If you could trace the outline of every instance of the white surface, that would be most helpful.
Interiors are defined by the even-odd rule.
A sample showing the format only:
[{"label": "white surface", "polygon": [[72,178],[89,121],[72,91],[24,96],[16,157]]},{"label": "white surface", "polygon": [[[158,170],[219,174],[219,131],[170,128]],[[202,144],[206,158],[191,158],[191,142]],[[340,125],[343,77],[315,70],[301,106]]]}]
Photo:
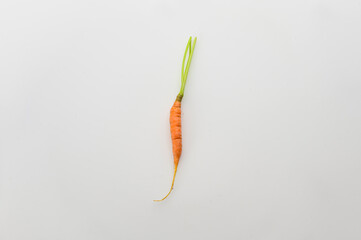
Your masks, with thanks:
[{"label": "white surface", "polygon": [[[195,1],[9,1],[0,2],[0,240],[62,239],[66,240],[119,239],[295,239],[361,239],[361,80],[361,1]],[[170,184],[173,168],[168,118],[170,108],[179,90],[181,61],[189,35],[196,35],[198,39],[183,102],[183,123],[184,149],[173,193],[164,203],[151,202],[166,195]]]}]

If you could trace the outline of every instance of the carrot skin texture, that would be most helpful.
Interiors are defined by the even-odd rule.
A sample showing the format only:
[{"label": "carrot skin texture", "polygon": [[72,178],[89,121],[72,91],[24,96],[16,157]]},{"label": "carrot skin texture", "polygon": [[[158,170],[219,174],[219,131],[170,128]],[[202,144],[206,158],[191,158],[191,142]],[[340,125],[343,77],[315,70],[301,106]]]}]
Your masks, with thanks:
[{"label": "carrot skin texture", "polygon": [[182,152],[182,144],[181,113],[181,102],[178,97],[177,98],[172,107],[170,111],[170,125],[172,144],[174,163],[177,166]]},{"label": "carrot skin texture", "polygon": [[162,201],[168,197],[173,189],[175,179],[177,171],[179,161],[182,151],[182,141],[181,120],[181,101],[183,96],[182,95],[178,95],[170,111],[170,125],[172,144],[174,163],[175,168],[171,187],[168,193],[165,197],[160,200],[153,200],[157,202],[158,202]]}]

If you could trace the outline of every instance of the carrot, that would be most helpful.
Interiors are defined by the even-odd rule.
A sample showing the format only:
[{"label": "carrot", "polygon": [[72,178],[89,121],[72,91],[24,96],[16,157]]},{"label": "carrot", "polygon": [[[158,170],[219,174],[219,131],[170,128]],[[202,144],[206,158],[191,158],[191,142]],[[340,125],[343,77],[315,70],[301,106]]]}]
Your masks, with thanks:
[{"label": "carrot", "polygon": [[[188,42],[186,48],[183,59],[182,65],[181,84],[181,88],[179,93],[170,111],[170,126],[172,143],[173,151],[174,167],[174,172],[171,187],[168,193],[165,197],[160,200],[153,200],[156,201],[162,201],[167,198],[173,189],[175,179],[177,171],[179,161],[182,151],[182,141],[181,118],[181,102],[183,98],[185,86],[192,57],[197,38],[195,38],[193,42],[193,47],[192,44],[192,37],[190,37]],[[189,54],[186,66],[184,65],[187,56],[187,52]]]}]

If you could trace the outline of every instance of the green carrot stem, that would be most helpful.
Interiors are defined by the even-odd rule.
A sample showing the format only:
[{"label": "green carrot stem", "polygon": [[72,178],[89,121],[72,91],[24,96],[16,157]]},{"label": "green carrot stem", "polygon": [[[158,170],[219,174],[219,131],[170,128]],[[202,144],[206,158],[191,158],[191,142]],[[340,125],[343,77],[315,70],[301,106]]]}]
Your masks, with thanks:
[{"label": "green carrot stem", "polygon": [[[190,37],[186,47],[182,64],[182,68],[181,83],[181,87],[180,91],[178,95],[183,97],[184,93],[184,90],[187,78],[192,57],[196,43],[197,38],[195,36],[192,47],[192,37]],[[185,60],[189,51],[189,53],[187,63],[185,69],[184,66]]]},{"label": "green carrot stem", "polygon": [[184,66],[185,62],[188,50],[189,50],[189,55],[191,52],[191,38],[193,37],[190,37],[187,44],[183,59],[181,73],[181,79],[183,84],[184,73],[184,69],[185,71]]}]

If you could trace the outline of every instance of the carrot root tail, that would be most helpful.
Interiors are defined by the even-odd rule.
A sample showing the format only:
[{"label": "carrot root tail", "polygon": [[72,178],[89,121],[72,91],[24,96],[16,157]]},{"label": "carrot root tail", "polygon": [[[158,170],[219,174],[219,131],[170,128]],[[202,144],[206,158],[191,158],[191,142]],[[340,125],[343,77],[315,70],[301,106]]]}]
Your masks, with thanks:
[{"label": "carrot root tail", "polygon": [[177,169],[178,164],[175,165],[175,166],[173,178],[171,187],[168,193],[165,197],[160,200],[154,200],[152,201],[159,202],[165,200],[170,194],[172,192],[173,188],[176,175]]}]

